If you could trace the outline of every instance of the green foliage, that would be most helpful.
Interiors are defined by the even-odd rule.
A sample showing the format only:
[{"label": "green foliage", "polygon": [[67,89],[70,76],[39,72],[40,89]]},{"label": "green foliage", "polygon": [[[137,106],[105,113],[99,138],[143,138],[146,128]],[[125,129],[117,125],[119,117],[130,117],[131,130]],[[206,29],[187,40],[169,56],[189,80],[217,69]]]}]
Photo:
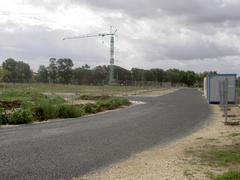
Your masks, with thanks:
[{"label": "green foliage", "polygon": [[49,66],[47,68],[48,72],[49,80],[51,83],[56,83],[57,81],[57,74],[58,72],[56,63],[56,59],[54,58],[50,58],[49,62]]},{"label": "green foliage", "polygon": [[78,107],[70,105],[62,105],[58,106],[57,110],[57,114],[58,118],[74,118],[79,117],[83,115],[84,115],[84,111]]},{"label": "green foliage", "polygon": [[84,100],[105,100],[110,99],[110,96],[106,95],[99,96],[87,95],[83,95],[79,97],[79,99]]},{"label": "green foliage", "polygon": [[41,65],[38,70],[36,77],[36,80],[39,82],[45,83],[49,82],[49,76],[48,69],[43,65]]},{"label": "green foliage", "polygon": [[59,82],[62,83],[69,84],[71,82],[72,76],[72,71],[73,63],[71,59],[65,58],[63,59],[58,59],[57,62],[58,74]]},{"label": "green foliage", "polygon": [[33,121],[33,117],[31,111],[26,109],[19,109],[12,114],[11,115],[9,119],[8,124],[15,124],[13,125],[20,124],[24,124],[29,123]]},{"label": "green foliage", "polygon": [[6,115],[5,110],[2,108],[0,108],[0,125],[4,125],[8,123],[8,119]]},{"label": "green foliage", "polygon": [[97,107],[97,111],[108,110],[108,109],[111,110],[119,107],[124,105],[128,105],[131,103],[127,100],[129,99],[123,98],[112,98],[108,100],[97,101],[96,105]]},{"label": "green foliage", "polygon": [[225,173],[222,175],[217,176],[212,178],[214,180],[240,180],[240,171],[232,171]]},{"label": "green foliage", "polygon": [[7,78],[9,74],[9,71],[5,69],[4,70],[1,66],[0,68],[0,79],[1,83],[5,78],[6,80],[6,76]]},{"label": "green foliage", "polygon": [[30,68],[29,64],[27,64],[22,61],[15,61],[14,59],[10,58],[6,60],[2,63],[2,67],[5,71],[9,72],[3,77],[4,81],[9,82],[21,82],[19,83],[25,82],[29,82],[31,80],[32,76],[32,72]]},{"label": "green foliage", "polygon": [[83,108],[84,108],[85,113],[90,114],[94,114],[98,112],[97,107],[95,104],[92,104],[88,103],[90,104],[85,104]]},{"label": "green foliage", "polygon": [[[67,84],[71,83],[84,84],[93,84],[98,85],[108,81],[109,73],[109,66],[98,66],[92,69],[87,65],[73,69],[73,63],[71,59],[67,58],[62,58],[58,59],[54,58],[50,58],[48,66],[41,65],[38,70],[37,74],[34,78],[37,82],[49,83],[62,83]],[[132,68],[131,71],[118,66],[114,66],[114,77],[119,83],[123,84],[130,81],[170,82],[174,84],[177,83],[181,83],[185,84],[189,86],[202,85],[203,77],[207,72],[203,74],[198,74],[192,71],[184,71],[176,69],[170,69],[165,71],[162,69],[156,68],[148,70],[144,69]],[[33,79],[33,74],[30,68],[29,64],[9,58],[2,63],[2,67],[0,70],[0,80],[7,82],[20,83],[29,82]],[[211,73],[217,73],[215,72],[208,72]]]},{"label": "green foliage", "polygon": [[15,90],[7,90],[0,94],[0,98],[3,100],[1,106],[5,108],[13,111],[13,113],[6,115],[5,110],[0,107],[0,124],[21,124],[28,123],[34,121],[44,121],[49,119],[64,118],[73,118],[82,116],[86,114],[91,114],[99,112],[106,110],[113,109],[117,108],[123,105],[128,105],[129,101],[125,98],[111,98],[108,96],[86,96],[86,98],[100,99],[94,104],[89,104],[81,105],[77,106],[64,104],[66,101],[62,98],[58,96],[47,96],[42,94],[35,90],[24,90],[20,88],[15,88]]},{"label": "green foliage", "polygon": [[37,92],[31,90],[27,90],[19,89],[21,90],[16,89],[12,89],[12,90],[3,91],[0,95],[1,100],[12,101],[16,100],[25,101],[36,101],[40,99],[44,99],[47,98],[43,95]]},{"label": "green foliage", "polygon": [[42,121],[50,119],[53,119],[58,117],[57,110],[57,106],[52,103],[48,101],[43,101],[39,103],[37,104],[39,105],[37,105],[32,109],[34,117],[34,119],[39,120],[37,121]]}]

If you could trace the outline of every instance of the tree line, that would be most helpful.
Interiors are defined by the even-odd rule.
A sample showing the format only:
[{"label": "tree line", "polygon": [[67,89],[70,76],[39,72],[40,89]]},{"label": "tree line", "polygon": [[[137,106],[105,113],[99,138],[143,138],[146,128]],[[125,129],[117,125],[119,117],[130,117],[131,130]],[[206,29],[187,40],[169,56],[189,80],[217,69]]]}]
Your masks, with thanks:
[{"label": "tree line", "polygon": [[[99,85],[108,82],[109,72],[110,67],[105,65],[101,66],[97,66],[93,68],[86,64],[81,67],[74,68],[74,65],[72,60],[68,58],[62,58],[58,59],[54,58],[50,58],[48,66],[40,65],[37,72],[33,72],[28,64],[22,61],[17,61],[11,58],[7,58],[2,64],[0,70],[0,82],[21,83],[28,83],[32,82],[49,83],[76,84],[88,84]],[[116,82],[122,84],[127,83],[152,81],[150,82],[170,82],[174,84],[180,83],[184,84],[188,86],[202,86],[203,77],[208,73],[196,73],[192,71],[185,71],[174,69],[165,70],[158,68],[150,69],[150,70],[135,68],[128,70],[118,66],[114,66],[114,78]]]}]

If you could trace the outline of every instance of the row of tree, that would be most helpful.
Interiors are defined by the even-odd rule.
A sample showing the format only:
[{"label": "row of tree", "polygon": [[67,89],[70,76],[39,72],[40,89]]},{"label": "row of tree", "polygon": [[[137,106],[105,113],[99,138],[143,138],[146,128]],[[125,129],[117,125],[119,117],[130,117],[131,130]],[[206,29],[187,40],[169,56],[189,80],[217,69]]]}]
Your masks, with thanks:
[{"label": "row of tree", "polygon": [[[9,58],[3,62],[0,71],[0,79],[2,82],[23,83],[33,82],[52,83],[59,83],[68,84],[72,83],[77,84],[100,84],[108,82],[109,72],[109,66],[98,66],[91,69],[87,64],[81,67],[73,68],[74,65],[71,59],[66,58],[60,59],[50,58],[48,66],[41,65],[36,73],[33,72],[28,64],[21,61],[17,61],[11,58]],[[161,82],[182,83],[188,86],[198,86],[202,85],[202,81],[206,73],[200,74],[196,73],[192,71],[184,71],[176,69],[172,69],[166,70],[156,68],[148,70],[135,68],[128,70],[118,66],[114,66],[114,78],[117,83],[122,83],[139,81],[141,82],[148,81]]]}]

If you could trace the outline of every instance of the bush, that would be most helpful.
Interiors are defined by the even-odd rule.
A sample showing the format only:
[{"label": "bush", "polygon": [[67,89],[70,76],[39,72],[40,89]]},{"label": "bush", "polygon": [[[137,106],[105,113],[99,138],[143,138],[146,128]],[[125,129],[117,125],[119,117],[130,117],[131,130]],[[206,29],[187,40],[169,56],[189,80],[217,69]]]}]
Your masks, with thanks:
[{"label": "bush", "polygon": [[69,105],[62,105],[58,106],[57,110],[57,114],[58,118],[74,118],[82,116],[84,113],[84,111],[79,108],[75,106]]},{"label": "bush", "polygon": [[107,100],[103,101],[99,101],[96,103],[97,107],[97,109],[104,111],[102,110],[108,110],[108,109],[110,110],[115,109],[121,106],[125,105],[129,105],[131,103],[127,100],[129,99],[123,98],[114,98]]},{"label": "bush", "polygon": [[33,117],[31,112],[29,110],[25,109],[20,109],[16,111],[12,114],[11,115],[8,123],[10,124],[14,124],[14,125],[18,124],[22,124],[29,123],[33,121]]},{"label": "bush", "polygon": [[5,113],[5,110],[2,108],[0,108],[0,125],[4,125],[8,123],[8,119]]},{"label": "bush", "polygon": [[97,106],[94,104],[92,104],[88,103],[90,104],[86,104],[85,103],[84,108],[85,113],[90,114],[94,114],[100,111],[97,110]]},{"label": "bush", "polygon": [[56,106],[55,106],[51,103],[47,101],[43,101],[41,102],[35,107],[34,107],[32,111],[33,111],[34,118],[39,121],[45,121],[43,120],[53,119],[58,117],[57,114],[57,110]]}]

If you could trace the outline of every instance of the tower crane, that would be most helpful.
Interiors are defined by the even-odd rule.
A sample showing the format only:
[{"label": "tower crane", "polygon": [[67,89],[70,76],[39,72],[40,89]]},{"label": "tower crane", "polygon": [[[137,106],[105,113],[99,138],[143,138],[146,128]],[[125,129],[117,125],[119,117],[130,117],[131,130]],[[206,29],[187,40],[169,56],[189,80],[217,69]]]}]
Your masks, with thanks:
[{"label": "tower crane", "polygon": [[62,39],[65,40],[69,40],[85,38],[99,37],[103,37],[110,36],[110,66],[109,79],[108,83],[111,84],[113,84],[114,80],[114,49],[115,37],[117,30],[117,29],[114,31],[112,31],[112,27],[111,26],[110,33],[106,33],[92,34],[94,35],[89,34],[80,36],[68,37]]}]

